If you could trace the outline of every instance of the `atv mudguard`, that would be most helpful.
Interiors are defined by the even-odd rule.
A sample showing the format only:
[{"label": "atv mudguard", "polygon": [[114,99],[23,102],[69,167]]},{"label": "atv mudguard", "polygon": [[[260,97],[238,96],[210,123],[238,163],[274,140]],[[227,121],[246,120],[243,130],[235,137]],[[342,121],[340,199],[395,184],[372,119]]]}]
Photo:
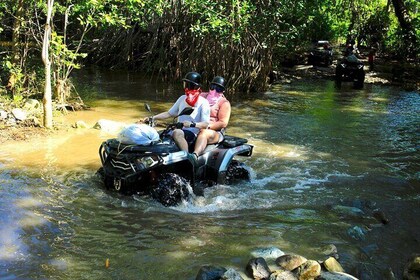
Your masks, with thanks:
[{"label": "atv mudguard", "polygon": [[226,173],[231,162],[236,155],[241,156],[248,156],[246,157],[252,156],[253,146],[248,144],[246,139],[232,136],[225,135],[223,142],[219,144],[221,148],[215,148],[210,151],[206,159],[206,173],[207,173],[206,177],[211,177],[219,184],[224,184],[226,181]]}]

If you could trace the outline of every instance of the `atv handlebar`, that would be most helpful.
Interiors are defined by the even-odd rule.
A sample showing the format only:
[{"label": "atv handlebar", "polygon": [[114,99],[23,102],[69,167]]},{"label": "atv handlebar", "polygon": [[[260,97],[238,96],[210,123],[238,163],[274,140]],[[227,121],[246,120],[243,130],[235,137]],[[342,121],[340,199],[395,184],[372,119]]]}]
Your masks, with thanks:
[{"label": "atv handlebar", "polygon": [[150,127],[154,127],[156,125],[153,117],[154,116],[150,117],[149,117],[146,122],[146,124],[150,126]]},{"label": "atv handlebar", "polygon": [[182,122],[173,122],[175,123],[168,124],[166,128],[161,134],[161,139],[165,136],[169,134],[169,132],[175,129],[182,129],[184,126]]}]

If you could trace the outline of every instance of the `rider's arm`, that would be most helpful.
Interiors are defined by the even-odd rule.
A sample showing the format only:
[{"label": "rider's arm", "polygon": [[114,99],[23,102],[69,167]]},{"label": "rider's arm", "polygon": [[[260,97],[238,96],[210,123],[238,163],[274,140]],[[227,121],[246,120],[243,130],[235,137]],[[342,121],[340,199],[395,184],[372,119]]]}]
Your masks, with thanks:
[{"label": "rider's arm", "polygon": [[[182,99],[182,96],[177,99],[177,100],[167,112],[164,112],[156,115],[152,117],[154,120],[165,119],[172,117],[174,117],[177,115],[178,109],[180,105],[179,105]],[[147,116],[144,120],[144,122],[147,122],[149,119]]]},{"label": "rider's arm", "polygon": [[143,122],[147,123],[149,120],[149,118],[153,118],[154,120],[161,119],[165,119],[171,117],[171,116],[168,112],[165,112],[161,113],[151,117],[147,117],[143,119]]},{"label": "rider's arm", "polygon": [[159,114],[158,114],[152,117],[156,120],[159,119],[164,119],[172,117],[168,112],[164,112]]},{"label": "rider's arm", "polygon": [[195,127],[202,129],[208,128],[206,127],[210,124],[207,122],[199,122],[197,123],[196,123]]},{"label": "rider's arm", "polygon": [[227,102],[223,102],[219,110],[218,115],[218,121],[216,122],[211,123],[208,127],[210,129],[218,131],[224,128],[226,128],[229,122],[231,113],[231,107],[230,102],[226,101]]}]

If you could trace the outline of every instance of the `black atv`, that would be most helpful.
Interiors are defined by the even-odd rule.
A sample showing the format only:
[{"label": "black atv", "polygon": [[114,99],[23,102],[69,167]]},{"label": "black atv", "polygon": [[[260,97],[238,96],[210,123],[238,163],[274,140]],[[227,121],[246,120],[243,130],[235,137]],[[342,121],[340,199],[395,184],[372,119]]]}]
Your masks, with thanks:
[{"label": "black atv", "polygon": [[335,78],[337,86],[341,86],[341,81],[348,81],[353,82],[354,88],[363,88],[365,78],[365,74],[364,65],[353,53],[344,57],[338,62],[336,67]]},{"label": "black atv", "polygon": [[323,66],[327,67],[333,63],[333,50],[328,41],[317,41],[315,45],[310,49],[308,56],[308,63],[309,65],[318,66]]},{"label": "black atv", "polygon": [[[182,127],[182,123],[176,123],[174,117],[174,122],[167,126],[165,130],[159,132],[160,140],[149,145],[126,145],[121,143],[116,139],[109,139],[102,143],[99,150],[102,166],[99,172],[103,177],[105,187],[125,194],[132,194],[137,193],[150,195],[165,206],[175,206],[183,200],[188,200],[192,194],[202,195],[203,188],[216,184],[230,184],[238,180],[250,180],[250,174],[248,168],[242,163],[233,158],[237,156],[244,156],[248,157],[252,155],[253,146],[248,144],[246,139],[232,136],[225,135],[224,140],[218,144],[208,145],[203,154],[199,155],[197,163],[192,160],[185,151],[180,150],[169,135],[170,131],[177,127]],[[180,115],[191,114],[193,108],[186,108]],[[148,124],[154,126],[153,119]],[[146,104],[145,108],[150,111],[150,107]],[[190,143],[191,150],[194,143]]]}]

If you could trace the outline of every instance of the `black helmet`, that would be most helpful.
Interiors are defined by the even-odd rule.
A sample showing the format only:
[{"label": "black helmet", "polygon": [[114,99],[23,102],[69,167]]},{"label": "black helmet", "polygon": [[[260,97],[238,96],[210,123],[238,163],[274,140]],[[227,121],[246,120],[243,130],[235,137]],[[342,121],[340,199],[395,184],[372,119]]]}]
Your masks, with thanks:
[{"label": "black helmet", "polygon": [[183,82],[184,88],[193,89],[198,89],[200,86],[201,88],[201,76],[199,73],[195,72],[188,72],[182,80]]},{"label": "black helmet", "polygon": [[223,92],[225,89],[226,82],[224,78],[220,76],[215,76],[211,82],[210,85],[210,89],[216,89],[217,92]]}]

